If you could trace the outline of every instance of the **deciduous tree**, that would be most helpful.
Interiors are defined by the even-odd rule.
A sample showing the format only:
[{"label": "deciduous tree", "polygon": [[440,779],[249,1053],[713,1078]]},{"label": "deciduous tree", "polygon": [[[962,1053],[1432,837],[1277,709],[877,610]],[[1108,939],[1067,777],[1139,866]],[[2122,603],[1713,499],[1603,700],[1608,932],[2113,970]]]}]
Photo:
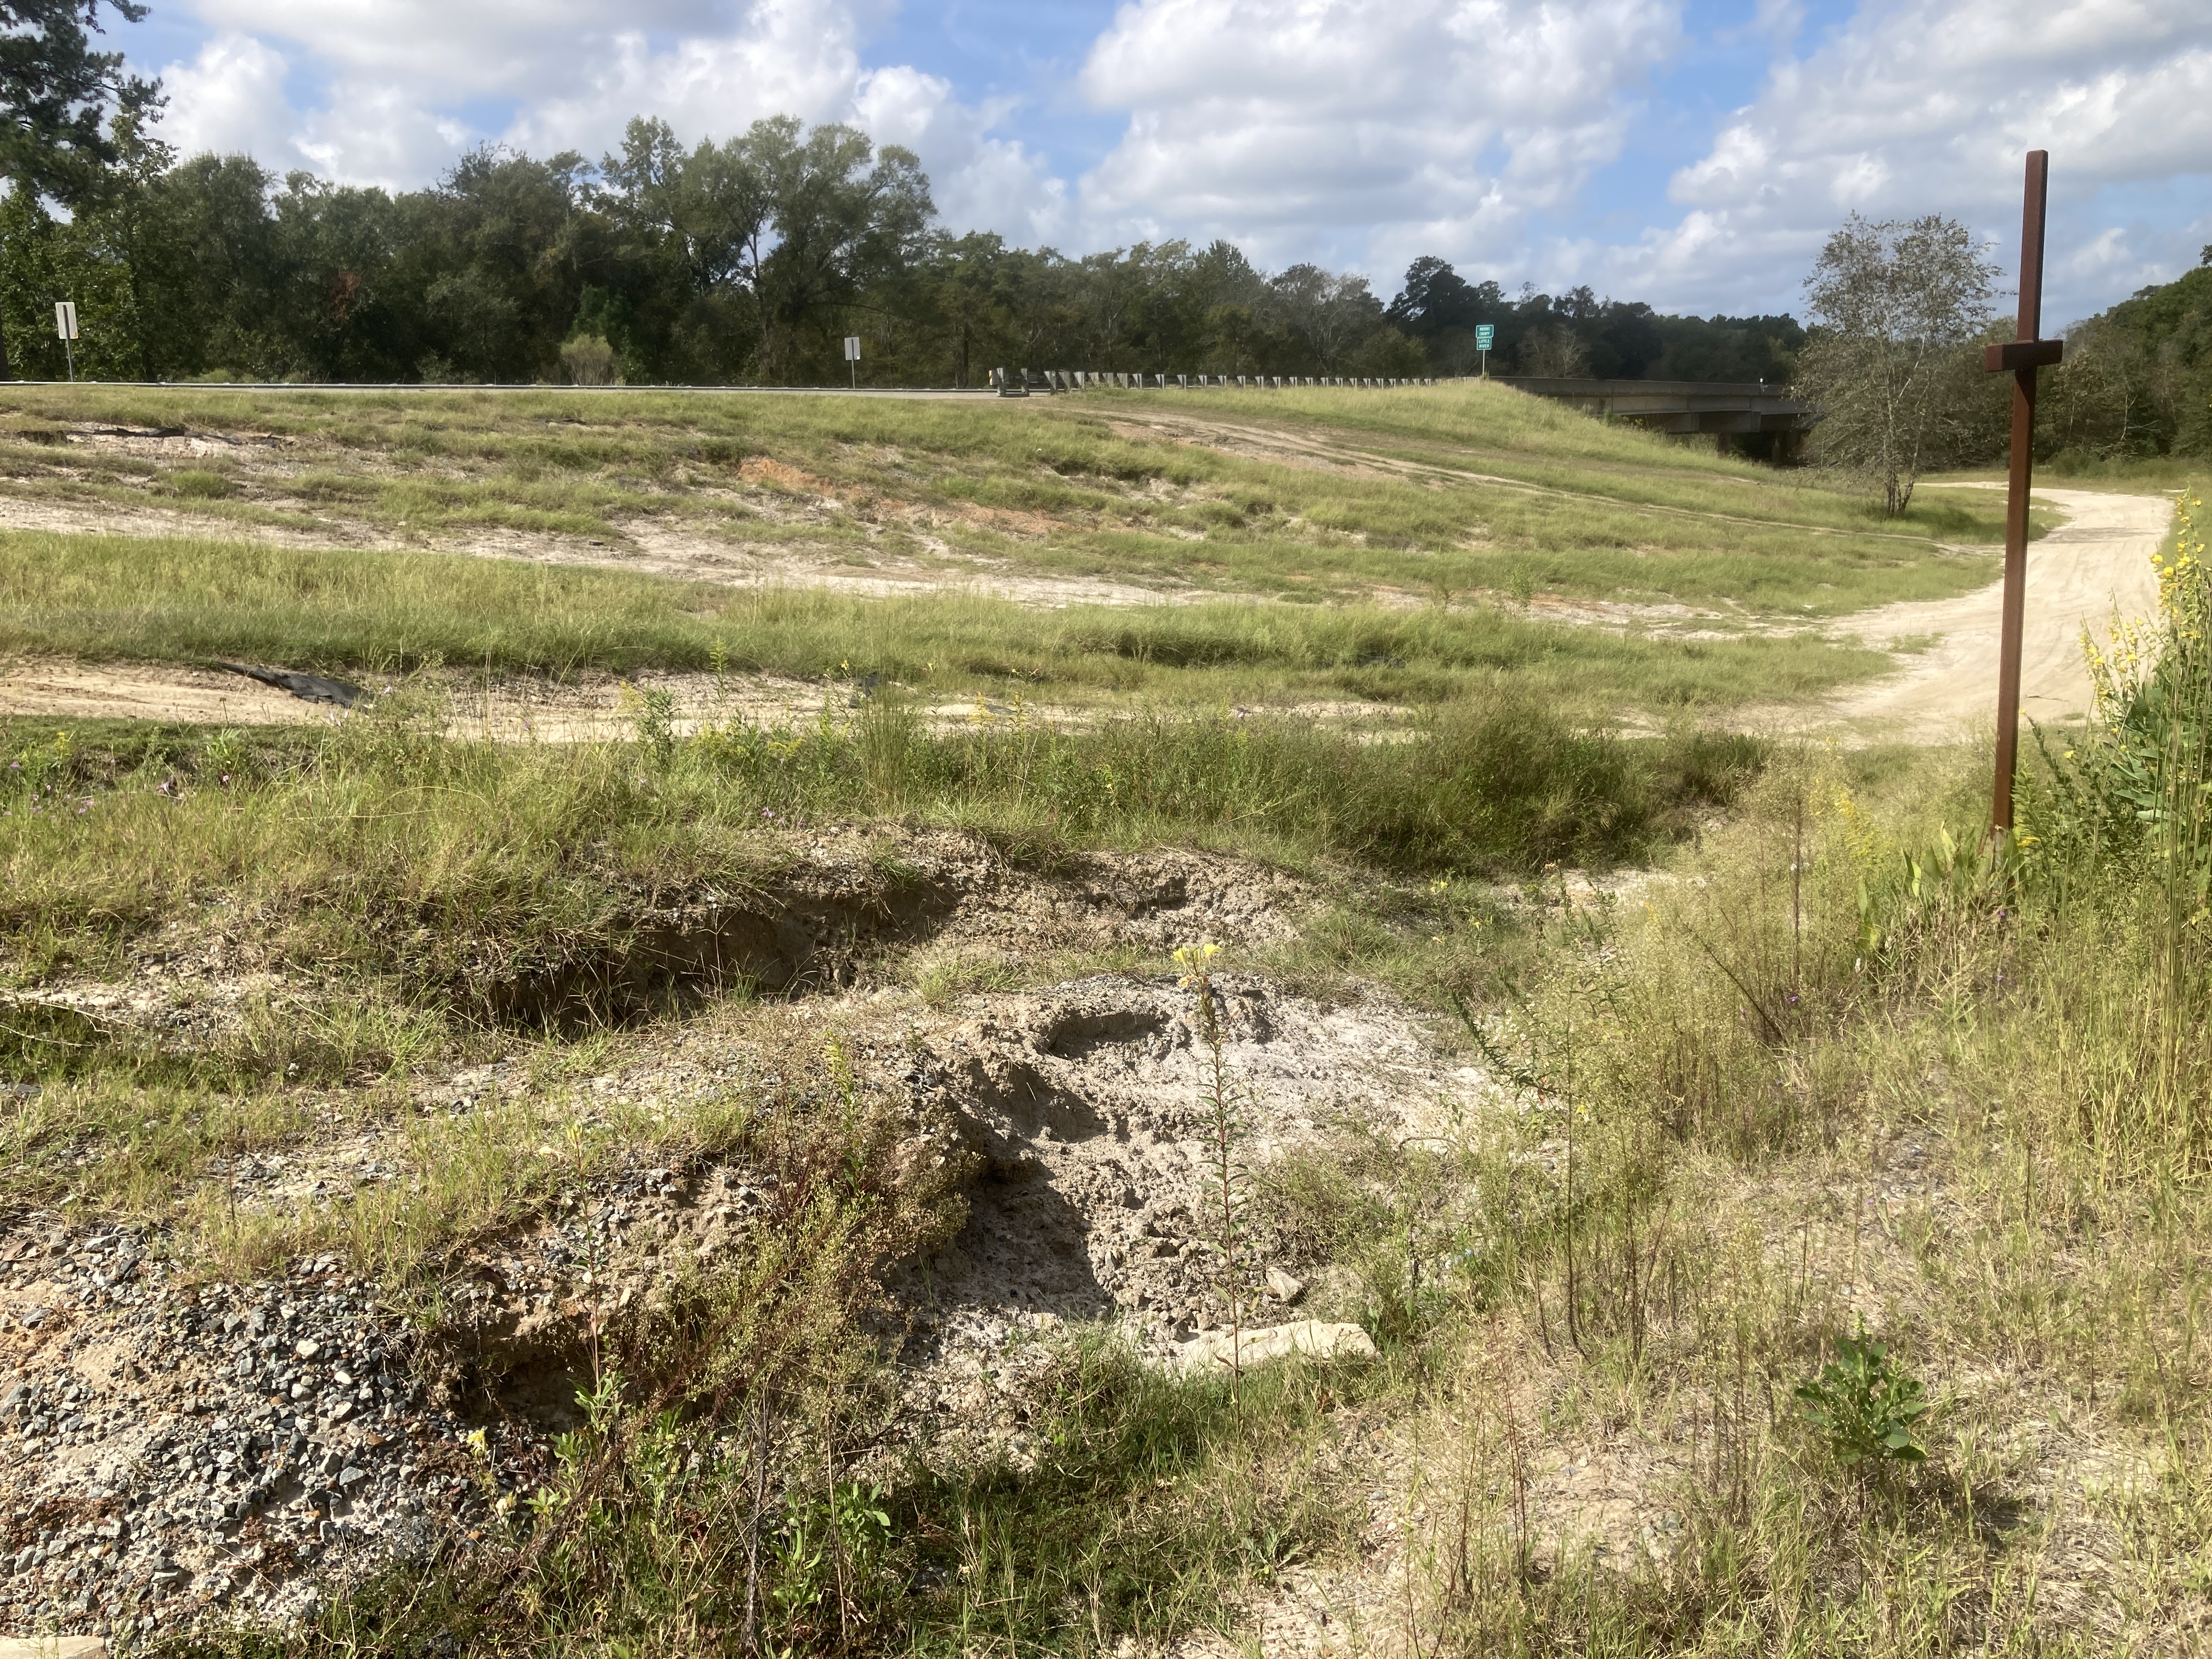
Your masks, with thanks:
[{"label": "deciduous tree", "polygon": [[1887,515],[1905,513],[1922,470],[1953,458],[1976,431],[1978,380],[1970,354],[1990,315],[1996,269],[1979,252],[1964,225],[1936,215],[1905,222],[1870,222],[1855,213],[1829,240],[1806,286],[1816,326],[1798,361],[1795,388],[1821,410],[1813,444],[1820,459],[1864,475],[1880,489]]}]

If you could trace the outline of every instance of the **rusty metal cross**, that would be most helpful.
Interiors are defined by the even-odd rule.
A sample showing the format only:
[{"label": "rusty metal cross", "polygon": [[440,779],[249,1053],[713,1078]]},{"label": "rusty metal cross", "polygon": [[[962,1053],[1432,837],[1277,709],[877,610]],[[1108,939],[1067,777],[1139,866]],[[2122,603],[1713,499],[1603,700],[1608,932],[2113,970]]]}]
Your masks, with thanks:
[{"label": "rusty metal cross", "polygon": [[2063,342],[2039,338],[2048,175],[2048,152],[2034,149],[2027,155],[2016,339],[2012,343],[1988,346],[1983,364],[1988,372],[2010,372],[2014,377],[2011,430],[1996,741],[1996,774],[1992,810],[1992,830],[2001,834],[2012,829],[2019,720],[2027,554],[2038,368],[2061,362]]}]

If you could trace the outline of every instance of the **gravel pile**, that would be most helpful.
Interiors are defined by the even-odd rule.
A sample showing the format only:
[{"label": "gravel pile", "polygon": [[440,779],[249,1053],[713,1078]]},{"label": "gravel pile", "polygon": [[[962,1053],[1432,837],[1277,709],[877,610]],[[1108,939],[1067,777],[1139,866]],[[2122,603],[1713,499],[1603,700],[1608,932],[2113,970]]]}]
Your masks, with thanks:
[{"label": "gravel pile", "polygon": [[447,1524],[477,1520],[505,1499],[514,1474],[540,1461],[527,1432],[503,1425],[477,1438],[410,1376],[405,1336],[330,1259],[300,1262],[283,1279],[243,1285],[173,1284],[155,1251],[159,1238],[128,1231],[76,1232],[48,1216],[21,1217],[0,1243],[0,1631],[120,1635],[191,1620],[213,1612],[281,1620],[311,1609],[319,1577],[347,1577],[423,1547]]}]

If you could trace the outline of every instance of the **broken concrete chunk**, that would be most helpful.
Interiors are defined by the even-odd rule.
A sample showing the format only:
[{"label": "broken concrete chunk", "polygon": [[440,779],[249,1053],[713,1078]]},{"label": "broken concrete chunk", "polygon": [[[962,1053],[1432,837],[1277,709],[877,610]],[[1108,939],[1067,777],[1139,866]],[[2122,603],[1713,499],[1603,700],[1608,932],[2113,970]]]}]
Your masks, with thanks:
[{"label": "broken concrete chunk", "polygon": [[1228,1368],[1238,1355],[1247,1368],[1302,1353],[1318,1360],[1376,1358],[1377,1351],[1365,1331],[1356,1324],[1304,1321],[1283,1325],[1243,1331],[1240,1341],[1233,1347],[1228,1331],[1196,1340],[1182,1346],[1179,1363],[1183,1370],[1193,1372]]},{"label": "broken concrete chunk", "polygon": [[1285,1304],[1296,1303],[1304,1295],[1305,1287],[1302,1281],[1279,1268],[1269,1267],[1265,1277],[1265,1285],[1269,1294]]}]

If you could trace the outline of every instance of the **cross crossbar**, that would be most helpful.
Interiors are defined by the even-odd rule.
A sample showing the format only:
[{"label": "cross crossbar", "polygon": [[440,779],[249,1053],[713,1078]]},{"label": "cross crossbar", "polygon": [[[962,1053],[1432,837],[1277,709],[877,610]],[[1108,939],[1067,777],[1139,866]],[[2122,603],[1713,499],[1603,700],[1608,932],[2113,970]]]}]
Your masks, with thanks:
[{"label": "cross crossbar", "polygon": [[1984,355],[1984,368],[1990,372],[2015,372],[2059,364],[2063,358],[2063,341],[2060,339],[2024,340],[1987,346]]}]

